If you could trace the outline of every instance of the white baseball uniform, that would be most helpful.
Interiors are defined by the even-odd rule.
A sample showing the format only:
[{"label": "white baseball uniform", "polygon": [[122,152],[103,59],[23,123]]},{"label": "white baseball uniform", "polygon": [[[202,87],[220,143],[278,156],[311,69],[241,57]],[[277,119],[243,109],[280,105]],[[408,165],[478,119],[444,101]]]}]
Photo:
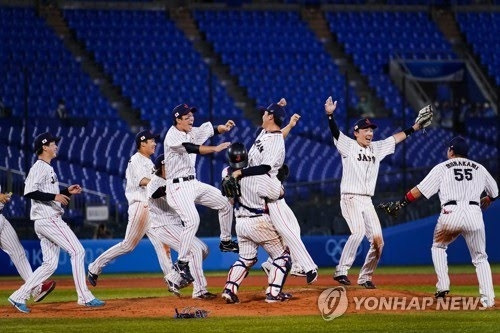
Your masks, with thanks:
[{"label": "white baseball uniform", "polygon": [[[298,265],[306,272],[317,269],[317,267],[302,241],[301,236],[300,226],[295,215],[284,199],[273,201],[269,201],[267,206],[269,210],[270,217],[273,224],[285,243],[289,248],[293,263]],[[276,177],[279,168],[283,165],[285,157],[285,145],[283,135],[281,131],[269,132],[262,130],[248,153],[249,167],[265,164],[271,166],[271,170],[267,173],[273,177],[276,181],[280,190],[282,185]]]},{"label": "white baseball uniform", "polygon": [[[168,204],[165,196],[154,199],[152,197],[156,190],[163,186],[170,186],[165,179],[154,175],[147,186],[147,194],[149,201],[151,224],[147,235],[152,235],[162,243],[179,252],[180,244],[180,238],[184,226],[179,216]],[[189,265],[190,271],[194,279],[192,296],[195,298],[208,292],[207,287],[207,281],[204,275],[203,270],[202,262],[208,255],[208,246],[196,237],[193,240],[193,246],[189,253]],[[173,282],[178,281],[177,275]],[[174,271],[173,273],[179,274]]]},{"label": "white baseball uniform", "polygon": [[[234,263],[229,271],[225,288],[230,290],[236,295],[241,283],[246,276],[249,268],[253,266],[257,260],[257,255],[258,245],[262,246],[273,260],[273,264],[270,272],[268,275],[268,286],[265,293],[276,297],[281,291],[291,265],[289,256],[267,212],[265,197],[275,201],[280,195],[281,186],[269,186],[270,176],[266,175],[259,176],[247,177],[240,179],[241,195],[238,199],[238,203],[235,203],[236,231],[238,239],[239,249],[239,259]],[[227,175],[227,169],[224,170],[223,175]]]},{"label": "white baseball uniform", "polygon": [[336,268],[335,277],[347,274],[355,259],[357,250],[365,234],[371,245],[358,278],[358,285],[372,280],[372,275],[379,261],[384,243],[382,235],[381,225],[371,199],[374,193],[381,160],[390,154],[394,153],[396,142],[394,136],[378,141],[374,141],[367,147],[362,147],[357,141],[350,138],[341,132],[337,141],[334,137],[334,142],[342,158],[341,201],[341,211],[350,229],[351,233],[344,247],[339,263]]},{"label": "white baseball uniform", "polygon": [[485,231],[480,202],[480,197],[483,191],[493,198],[498,196],[498,187],[495,181],[488,171],[480,164],[466,158],[452,158],[435,166],[416,188],[427,198],[439,192],[439,197],[442,209],[434,233],[433,243],[431,252],[438,281],[436,286],[438,291],[450,290],[446,249],[460,234],[465,238],[476,271],[481,299],[490,304],[494,304],[494,292],[491,269],[487,259],[485,240]]},{"label": "white baseball uniform", "polygon": [[148,231],[150,227],[150,217],[146,186],[140,186],[140,181],[144,178],[150,179],[152,176],[154,165],[150,158],[137,151],[131,158],[126,169],[126,184],[125,195],[128,201],[129,206],[128,211],[128,222],[124,239],[119,243],[110,248],[104,252],[93,262],[88,267],[90,273],[99,275],[104,267],[112,260],[133,250],[146,234],[153,245],[159,261],[160,265],[165,277],[172,271],[172,262],[169,250],[164,248],[162,242],[155,237],[155,235],[150,235]]},{"label": "white baseball uniform", "polygon": [[[55,201],[47,201],[31,200],[30,220],[34,220],[34,228],[36,233],[40,240],[43,258],[41,266],[36,269],[22,286],[10,296],[12,300],[24,304],[31,294],[33,289],[40,285],[53,274],[58,265],[60,248],[68,252],[71,261],[73,277],[78,297],[78,304],[82,305],[93,300],[95,298],[87,287],[85,277],[84,260],[85,250],[76,236],[67,224],[63,221],[61,217],[64,211],[59,202]],[[31,168],[25,181],[25,186],[24,195],[37,191],[54,194],[59,194],[60,192],[58,180],[53,168],[49,163],[39,159],[35,163]]]},{"label": "white baseball uniform", "polygon": [[200,204],[218,211],[221,235],[220,240],[225,241],[231,240],[232,212],[231,205],[217,188],[201,182],[196,179],[195,163],[197,155],[188,153],[182,143],[192,143],[200,146],[210,137],[214,135],[214,130],[211,122],[206,122],[199,127],[195,127],[188,133],[179,130],[173,125],[166,134],[164,142],[165,167],[167,171],[167,201],[180,217],[184,224],[180,239],[179,260],[187,262],[195,235],[199,228],[200,220],[195,204]]}]

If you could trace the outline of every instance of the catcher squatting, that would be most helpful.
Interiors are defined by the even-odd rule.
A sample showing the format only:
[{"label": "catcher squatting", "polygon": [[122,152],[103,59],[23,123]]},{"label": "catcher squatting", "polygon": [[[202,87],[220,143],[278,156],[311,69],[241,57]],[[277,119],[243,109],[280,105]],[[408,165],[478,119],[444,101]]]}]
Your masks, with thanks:
[{"label": "catcher squatting", "polygon": [[[169,248],[165,255],[157,252],[170,291],[179,296],[179,290],[193,282],[189,267],[193,242],[200,242],[194,237],[199,225],[199,218],[193,203],[199,203],[218,210],[221,227],[221,252],[240,252],[240,258],[232,265],[222,296],[228,303],[238,303],[237,289],[256,259],[256,249],[261,244],[271,256],[261,267],[269,275],[269,285],[266,291],[266,302],[281,302],[289,300],[292,296],[282,291],[288,273],[306,277],[307,284],[317,280],[317,268],[300,239],[300,228],[293,213],[285,202],[282,183],[289,174],[288,166],[283,163],[285,153],[282,141],[300,118],[298,114],[293,115],[288,126],[280,129],[285,116],[286,101],[283,99],[262,110],[262,131],[250,151],[250,166],[244,145],[226,142],[214,147],[202,145],[210,136],[229,132],[235,125],[231,119],[225,125],[213,126],[208,122],[199,127],[193,127],[195,109],[182,104],[173,109],[172,115],[174,124],[165,138],[165,161],[156,163],[154,172],[165,177],[163,196],[171,211],[182,224],[175,244],[180,253],[179,260],[172,265]],[[408,192],[402,200],[380,204],[379,208],[392,215],[423,195],[427,198],[438,192],[443,208],[435,230],[432,257],[438,278],[436,298],[445,297],[449,291],[446,255],[447,246],[461,234],[465,237],[477,272],[482,306],[494,306],[494,296],[491,271],[485,251],[484,225],[480,208],[486,209],[498,196],[498,186],[483,165],[467,159],[468,147],[464,138],[453,138],[448,147],[448,158],[453,160],[438,164],[421,183]],[[346,244],[333,278],[341,284],[350,285],[347,274],[363,236],[370,240],[370,248],[357,283],[369,289],[376,288],[372,281],[372,275],[380,258],[383,245],[380,223],[371,201],[381,159],[394,152],[394,146],[415,132],[432,124],[433,111],[429,105],[421,109],[413,126],[382,141],[373,141],[373,131],[377,126],[368,119],[360,119],[354,126],[354,141],[339,131],[333,116],[337,103],[330,96],[324,105],[334,143],[342,156],[341,209],[352,233]],[[196,180],[194,167],[197,155],[219,152],[229,147],[228,160],[232,173],[227,172],[222,184],[222,194],[231,199],[224,199],[219,190]],[[30,277],[22,276],[28,282],[8,299],[16,309],[26,313],[30,311],[24,302],[31,294],[39,302],[55,288],[55,282],[46,280],[54,271],[35,277],[36,270]],[[81,193],[80,186],[76,184],[62,191],[55,185],[44,188],[33,188],[33,192],[24,194],[31,199],[32,208],[48,204],[55,207],[54,214],[60,216],[71,195]],[[58,138],[44,132],[35,139],[37,154],[50,168],[50,162],[56,155]],[[78,304],[97,308],[105,303],[93,297],[86,287],[76,285],[79,296]],[[149,160],[156,145],[156,135],[143,135],[136,139],[139,154],[144,146],[147,152],[144,156]],[[236,213],[236,227],[239,244],[231,240],[229,211]],[[291,222],[288,232],[284,230],[278,218],[273,218],[280,209]],[[150,172],[132,185],[146,188],[153,176]],[[141,225],[141,237],[150,226],[148,214],[139,220],[147,225]],[[207,292],[205,284],[200,295],[192,298],[213,299],[213,294]],[[261,223],[270,231],[264,234],[250,231]],[[266,150],[266,141],[273,142],[281,151]],[[178,193],[172,192],[169,187],[191,184]],[[89,270],[88,281],[96,286],[97,275]],[[148,211],[147,199],[141,199],[145,207]],[[180,206],[174,194],[185,203]],[[196,271],[201,272],[201,264],[197,262]],[[237,147],[239,154],[229,154]],[[76,284],[82,277],[74,275]],[[480,199],[483,189],[488,194]],[[292,262],[298,265],[292,270]]]}]

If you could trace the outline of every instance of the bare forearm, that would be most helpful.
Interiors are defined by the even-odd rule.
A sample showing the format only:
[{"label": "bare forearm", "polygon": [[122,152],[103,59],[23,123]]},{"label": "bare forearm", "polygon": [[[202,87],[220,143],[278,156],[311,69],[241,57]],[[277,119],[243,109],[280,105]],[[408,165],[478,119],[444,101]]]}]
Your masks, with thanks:
[{"label": "bare forearm", "polygon": [[397,133],[393,135],[395,139],[396,144],[397,144],[405,140],[408,136],[414,132],[418,131],[420,128],[421,127],[417,124],[414,124],[413,126],[403,131]]}]

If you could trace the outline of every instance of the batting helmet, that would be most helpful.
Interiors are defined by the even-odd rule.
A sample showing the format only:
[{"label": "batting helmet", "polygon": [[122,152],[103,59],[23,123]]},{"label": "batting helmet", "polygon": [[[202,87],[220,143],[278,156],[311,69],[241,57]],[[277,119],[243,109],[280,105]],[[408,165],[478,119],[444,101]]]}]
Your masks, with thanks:
[{"label": "batting helmet", "polygon": [[237,142],[232,144],[231,145],[228,149],[227,148],[226,154],[227,159],[231,168],[236,169],[240,169],[246,167],[248,164],[248,155],[247,150],[244,145],[243,143]]}]

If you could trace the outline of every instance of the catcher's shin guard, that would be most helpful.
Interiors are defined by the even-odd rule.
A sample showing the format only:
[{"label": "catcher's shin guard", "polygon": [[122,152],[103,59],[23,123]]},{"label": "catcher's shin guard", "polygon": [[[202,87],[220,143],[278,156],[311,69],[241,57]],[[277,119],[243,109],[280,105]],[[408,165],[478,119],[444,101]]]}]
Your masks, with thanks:
[{"label": "catcher's shin guard", "polygon": [[257,258],[250,259],[250,260],[240,257],[232,266],[229,271],[227,281],[224,289],[229,289],[232,293],[237,293],[239,286],[243,280],[248,274],[249,269],[257,262]]},{"label": "catcher's shin guard", "polygon": [[291,265],[292,265],[290,256],[287,254],[285,254],[273,260],[273,266],[268,277],[268,281],[269,285],[266,290],[266,294],[270,294],[274,296],[278,295],[281,291],[288,275],[291,269]]}]

